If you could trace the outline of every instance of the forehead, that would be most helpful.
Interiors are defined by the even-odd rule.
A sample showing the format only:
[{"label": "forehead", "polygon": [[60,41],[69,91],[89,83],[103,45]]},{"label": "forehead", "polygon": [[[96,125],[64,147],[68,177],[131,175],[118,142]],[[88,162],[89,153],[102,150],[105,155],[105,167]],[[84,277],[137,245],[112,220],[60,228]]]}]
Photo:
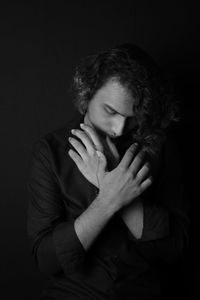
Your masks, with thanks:
[{"label": "forehead", "polygon": [[110,79],[110,80],[106,82],[106,84],[97,91],[92,100],[98,105],[108,105],[112,108],[119,113],[128,117],[133,115],[133,106],[135,102],[135,100],[132,95],[128,88],[123,85],[118,81],[115,79]]}]

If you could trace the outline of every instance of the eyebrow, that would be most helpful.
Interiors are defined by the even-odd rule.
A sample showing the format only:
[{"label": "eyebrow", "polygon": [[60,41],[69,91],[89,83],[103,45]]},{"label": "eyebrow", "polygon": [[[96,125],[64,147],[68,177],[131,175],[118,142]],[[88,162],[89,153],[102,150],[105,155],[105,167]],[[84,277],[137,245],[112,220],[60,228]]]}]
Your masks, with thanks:
[{"label": "eyebrow", "polygon": [[106,107],[110,109],[114,112],[123,116],[127,118],[133,117],[134,116],[129,116],[128,114],[128,116],[118,112],[119,111],[116,111],[113,107],[108,104],[105,104]]}]

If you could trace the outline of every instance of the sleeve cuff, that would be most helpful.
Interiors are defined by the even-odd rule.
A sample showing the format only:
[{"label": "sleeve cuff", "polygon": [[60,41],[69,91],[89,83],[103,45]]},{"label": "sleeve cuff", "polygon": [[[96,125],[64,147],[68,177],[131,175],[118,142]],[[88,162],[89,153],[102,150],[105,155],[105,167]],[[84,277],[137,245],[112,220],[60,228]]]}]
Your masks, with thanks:
[{"label": "sleeve cuff", "polygon": [[64,271],[64,272],[68,272],[76,270],[83,262],[85,254],[85,250],[82,245],[79,239],[78,238],[74,228],[74,220],[70,221],[59,224],[54,230],[53,233],[53,240],[55,245],[56,253],[58,260],[62,267]]}]

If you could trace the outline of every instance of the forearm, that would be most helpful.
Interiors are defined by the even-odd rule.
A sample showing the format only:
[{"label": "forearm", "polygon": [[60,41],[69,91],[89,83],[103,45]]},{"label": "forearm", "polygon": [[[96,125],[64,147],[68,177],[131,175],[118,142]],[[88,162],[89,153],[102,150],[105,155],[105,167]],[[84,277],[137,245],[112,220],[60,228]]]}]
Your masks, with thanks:
[{"label": "forearm", "polygon": [[52,237],[52,232],[51,232],[45,236],[44,237],[41,241],[39,245],[35,254],[36,263],[38,267],[41,272],[51,276],[51,275],[55,275],[63,270],[60,264],[56,255],[55,248]]},{"label": "forearm", "polygon": [[[84,212],[73,222],[63,222],[56,226],[54,230],[48,234],[43,237],[37,247],[34,247],[34,255],[40,271],[49,275],[54,275],[63,270],[68,273],[78,267],[84,258],[84,252],[80,248],[88,249],[106,224],[113,215],[117,209],[115,206],[108,205],[107,201],[102,201],[98,196]],[[70,258],[71,253],[72,257]]]},{"label": "forearm", "polygon": [[99,195],[91,204],[75,221],[74,225],[75,231],[81,243],[85,250],[89,249],[89,248],[92,244],[101,231],[110,219],[115,213],[118,209],[118,208],[114,203],[110,204],[108,203],[110,202],[105,199],[101,199]]},{"label": "forearm", "polygon": [[141,198],[137,198],[139,199],[135,200],[129,205],[125,207],[120,211],[120,215],[126,225],[130,231],[136,239],[140,239],[142,236],[143,228],[144,224],[143,219],[144,219],[143,212],[143,205],[142,200]]}]

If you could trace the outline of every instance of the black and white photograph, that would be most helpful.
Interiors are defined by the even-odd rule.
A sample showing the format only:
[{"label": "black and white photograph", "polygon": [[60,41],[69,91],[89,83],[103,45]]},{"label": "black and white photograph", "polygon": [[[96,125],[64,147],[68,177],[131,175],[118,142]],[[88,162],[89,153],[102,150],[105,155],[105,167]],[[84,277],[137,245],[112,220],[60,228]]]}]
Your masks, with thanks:
[{"label": "black and white photograph", "polygon": [[14,1],[8,0],[0,4],[1,39],[0,56],[1,86],[0,90],[1,152],[0,251],[1,263],[0,272],[1,300],[164,300],[173,299],[190,300],[200,298],[200,258],[199,233],[200,229],[199,178],[199,117],[200,23],[198,1],[145,1],[123,0]]}]

